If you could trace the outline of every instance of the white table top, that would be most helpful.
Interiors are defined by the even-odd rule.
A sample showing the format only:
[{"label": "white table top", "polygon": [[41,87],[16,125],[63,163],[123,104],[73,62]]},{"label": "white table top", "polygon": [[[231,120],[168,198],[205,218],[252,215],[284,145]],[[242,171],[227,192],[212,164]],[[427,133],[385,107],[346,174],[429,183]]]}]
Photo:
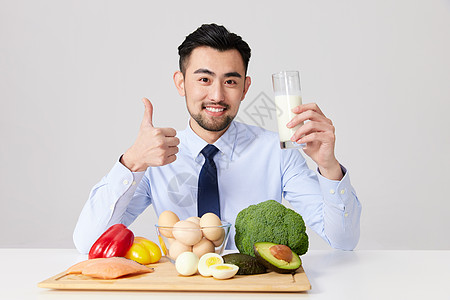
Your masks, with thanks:
[{"label": "white table top", "polygon": [[38,288],[37,283],[61,272],[73,264],[86,259],[86,255],[80,255],[73,249],[0,249],[0,299],[129,299],[181,299],[185,300],[202,298],[213,299],[287,299],[397,299],[450,299],[450,251],[340,251],[336,250],[322,251],[309,251],[306,255],[302,256],[303,266],[312,286],[310,291],[303,293],[211,293],[181,292],[139,292],[117,291],[85,291],[51,290]]}]

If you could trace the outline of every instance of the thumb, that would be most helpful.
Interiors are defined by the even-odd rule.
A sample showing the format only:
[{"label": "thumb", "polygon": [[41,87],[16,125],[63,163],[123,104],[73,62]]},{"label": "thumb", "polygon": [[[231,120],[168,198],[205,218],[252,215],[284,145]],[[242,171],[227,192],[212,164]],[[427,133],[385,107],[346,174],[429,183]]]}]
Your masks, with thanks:
[{"label": "thumb", "polygon": [[152,122],[153,108],[152,104],[149,99],[145,98],[143,98],[142,101],[144,103],[145,109],[143,120],[141,125],[150,125],[152,128],[153,126]]}]

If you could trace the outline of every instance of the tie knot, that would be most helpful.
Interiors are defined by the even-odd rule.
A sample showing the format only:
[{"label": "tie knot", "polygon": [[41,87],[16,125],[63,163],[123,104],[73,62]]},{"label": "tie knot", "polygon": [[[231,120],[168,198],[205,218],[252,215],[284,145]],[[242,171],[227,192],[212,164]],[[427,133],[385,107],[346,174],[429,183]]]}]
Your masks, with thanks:
[{"label": "tie knot", "polygon": [[206,146],[205,146],[201,152],[205,157],[207,159],[212,159],[214,156],[219,150],[218,148],[213,145],[209,144]]}]

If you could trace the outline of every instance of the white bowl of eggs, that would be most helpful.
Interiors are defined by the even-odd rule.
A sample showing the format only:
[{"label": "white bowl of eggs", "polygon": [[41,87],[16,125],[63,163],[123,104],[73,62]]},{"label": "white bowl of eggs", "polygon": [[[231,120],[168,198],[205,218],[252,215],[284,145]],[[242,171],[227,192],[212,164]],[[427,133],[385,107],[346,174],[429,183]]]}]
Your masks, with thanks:
[{"label": "white bowl of eggs", "polygon": [[174,264],[179,255],[184,252],[192,252],[199,258],[208,253],[213,253],[222,254],[228,239],[231,224],[227,222],[221,221],[219,217],[213,213],[207,213],[201,217],[191,217],[181,221],[178,216],[172,211],[165,211],[160,214],[156,228],[161,248],[165,256]]}]

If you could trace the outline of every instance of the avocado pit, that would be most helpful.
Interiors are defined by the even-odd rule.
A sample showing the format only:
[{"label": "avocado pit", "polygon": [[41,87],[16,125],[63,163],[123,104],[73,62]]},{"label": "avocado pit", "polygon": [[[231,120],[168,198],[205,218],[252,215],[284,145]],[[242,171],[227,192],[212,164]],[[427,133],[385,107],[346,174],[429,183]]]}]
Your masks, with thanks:
[{"label": "avocado pit", "polygon": [[276,258],[280,260],[283,260],[287,262],[291,262],[293,257],[292,251],[288,246],[284,245],[274,245],[269,248],[271,254]]}]

